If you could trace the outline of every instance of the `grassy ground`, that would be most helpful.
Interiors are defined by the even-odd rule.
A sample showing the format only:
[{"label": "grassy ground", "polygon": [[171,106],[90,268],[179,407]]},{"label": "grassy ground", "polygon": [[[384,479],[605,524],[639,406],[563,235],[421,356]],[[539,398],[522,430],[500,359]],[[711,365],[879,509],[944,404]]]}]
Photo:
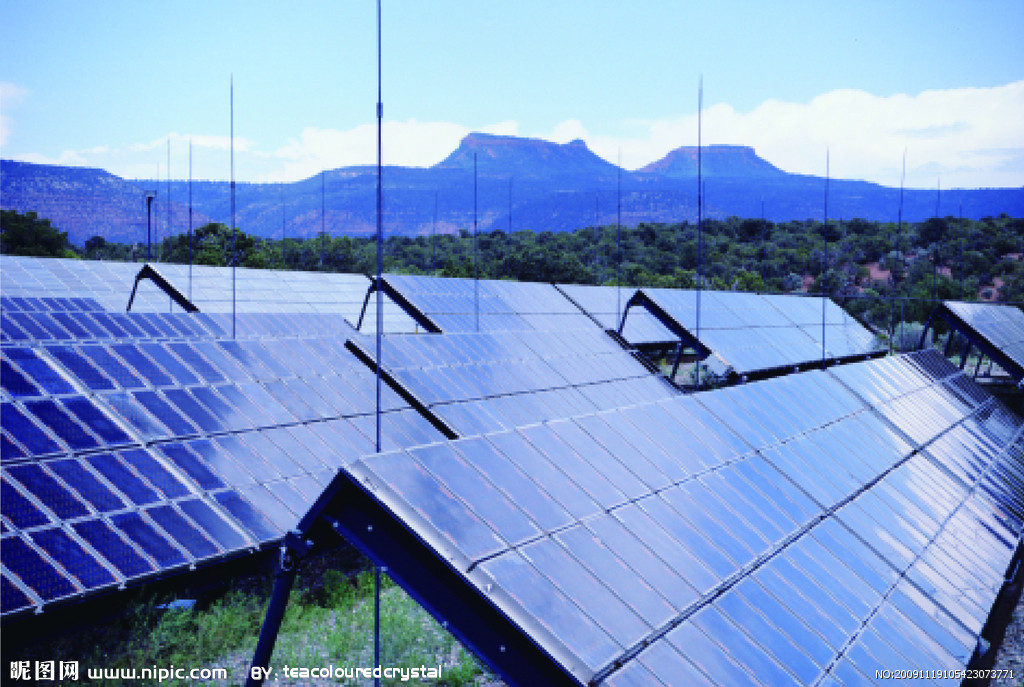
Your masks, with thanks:
[{"label": "grassy ground", "polygon": [[[270,594],[271,584],[268,574],[230,582],[226,588],[193,609],[161,611],[156,606],[171,599],[154,597],[131,600],[123,614],[103,625],[17,650],[19,661],[79,661],[79,684],[116,684],[119,680],[88,680],[87,668],[218,668],[227,669],[227,680],[213,680],[200,684],[235,685],[245,681]],[[283,669],[373,668],[373,574],[365,560],[348,561],[339,572],[333,561],[316,560],[302,572],[296,582],[270,664],[273,670],[267,685],[372,684],[372,679],[352,680],[286,676]],[[402,681],[399,677],[380,681],[386,685],[428,684],[455,687],[498,684],[460,644],[403,591],[382,574],[381,615],[381,666],[396,668],[442,667],[440,679]],[[186,680],[154,681],[134,680],[132,684],[195,684]]]}]

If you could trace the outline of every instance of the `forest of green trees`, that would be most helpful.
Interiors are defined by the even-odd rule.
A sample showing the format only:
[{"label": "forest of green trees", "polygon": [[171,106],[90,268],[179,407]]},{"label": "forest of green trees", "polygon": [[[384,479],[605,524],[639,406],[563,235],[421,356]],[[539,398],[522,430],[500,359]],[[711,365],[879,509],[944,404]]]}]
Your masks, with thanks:
[{"label": "forest of green trees", "polygon": [[[384,271],[389,272],[569,283],[694,288],[701,271],[705,289],[779,293],[801,291],[820,294],[822,289],[865,323],[881,327],[889,320],[894,298],[903,304],[902,321],[922,322],[933,309],[932,299],[996,299],[1003,302],[1024,302],[1024,219],[1001,217],[962,221],[950,216],[901,225],[857,219],[828,222],[827,242],[822,223],[810,220],[775,223],[757,219],[706,220],[699,235],[694,223],[588,227],[563,233],[521,231],[447,234],[428,236],[389,236],[384,242]],[[212,222],[196,229],[191,236],[191,256],[195,264],[229,265],[233,249],[238,266],[275,269],[316,270],[370,274],[376,270],[376,243],[372,237],[320,236],[307,239],[263,239]],[[126,261],[146,260],[146,245],[110,243],[97,235],[78,248],[67,241],[67,235],[34,214],[2,210],[2,253]],[[152,247],[153,261],[188,263],[190,250],[188,233],[169,237]]]}]

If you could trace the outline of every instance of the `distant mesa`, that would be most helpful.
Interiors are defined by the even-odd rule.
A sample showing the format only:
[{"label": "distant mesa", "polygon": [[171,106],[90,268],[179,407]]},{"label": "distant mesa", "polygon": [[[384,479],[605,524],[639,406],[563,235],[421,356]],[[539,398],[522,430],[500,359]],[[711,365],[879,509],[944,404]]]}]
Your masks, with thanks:
[{"label": "distant mesa", "polygon": [[[759,178],[782,178],[786,173],[757,155],[753,147],[734,145],[710,145],[701,149],[701,174],[708,177]],[[694,146],[685,146],[673,150],[664,157],[638,170],[642,173],[658,174],[671,177],[696,177],[698,169],[698,148]]]},{"label": "distant mesa", "polygon": [[[637,171],[624,170],[593,153],[582,139],[561,144],[534,138],[471,133],[441,162],[429,168],[389,166],[385,169],[384,229],[387,235],[426,235],[437,229],[448,232],[474,227],[473,156],[477,155],[478,230],[570,231],[594,224],[691,221],[697,220],[697,148],[685,145]],[[4,160],[0,162],[0,208],[36,213],[67,233],[76,246],[95,235],[119,242],[146,240],[147,221],[143,192],[154,180],[126,180],[98,169],[44,165]],[[300,238],[316,236],[324,221],[319,210],[324,206],[327,231],[334,235],[366,236],[376,229],[376,173],[370,165],[328,170],[324,186],[318,176],[288,184],[240,184],[237,189],[237,226],[254,236]],[[821,177],[787,173],[759,156],[752,147],[737,145],[709,145],[701,149],[702,173],[706,183],[703,208],[706,218],[761,217],[777,222],[821,217],[824,183]],[[900,190],[862,181],[831,179],[829,195],[829,216],[895,222],[900,204]],[[978,219],[1003,213],[1024,217],[1024,190],[1020,189],[942,189],[940,214]],[[167,228],[167,184],[161,180],[153,220],[154,240],[186,231],[189,217],[187,181],[170,182],[171,228]],[[230,194],[228,181],[198,181],[193,184],[194,224],[230,221]],[[904,195],[902,219],[919,222],[935,214],[936,191],[909,188]]]}]

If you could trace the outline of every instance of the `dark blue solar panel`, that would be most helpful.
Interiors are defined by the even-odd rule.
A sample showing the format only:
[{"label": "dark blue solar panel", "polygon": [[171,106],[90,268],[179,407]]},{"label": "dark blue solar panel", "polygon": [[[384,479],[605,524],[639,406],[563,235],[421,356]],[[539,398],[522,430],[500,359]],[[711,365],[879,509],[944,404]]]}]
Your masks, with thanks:
[{"label": "dark blue solar panel", "polygon": [[53,460],[47,463],[53,472],[63,479],[65,483],[73,487],[81,497],[99,512],[108,512],[122,509],[125,505],[124,501],[76,459]]},{"label": "dark blue solar panel", "polygon": [[17,370],[6,360],[0,360],[0,384],[2,384],[2,388],[13,396],[18,398],[43,396],[42,391]]},{"label": "dark blue solar panel", "polygon": [[45,360],[39,357],[33,349],[8,347],[4,350],[5,354],[16,364],[37,384],[50,394],[62,394],[75,392],[73,386]]},{"label": "dark blue solar panel", "polygon": [[226,521],[208,504],[201,499],[180,500],[177,505],[181,508],[183,512],[201,527],[212,539],[220,544],[225,550],[234,550],[246,546],[248,543],[245,538]]},{"label": "dark blue solar panel", "polygon": [[219,548],[214,544],[194,525],[185,517],[171,506],[165,505],[145,509],[147,514],[180,545],[184,547],[194,558],[201,558],[215,555],[220,552]]},{"label": "dark blue solar panel", "polygon": [[31,606],[33,603],[13,582],[8,579],[7,574],[0,578],[0,609],[4,614]]},{"label": "dark blue solar panel", "polygon": [[75,586],[23,540],[16,536],[4,537],[0,546],[0,559],[5,567],[31,588],[45,601],[69,595],[76,592]]},{"label": "dark blue solar panel", "polygon": [[77,579],[86,588],[102,586],[116,581],[113,575],[79,544],[71,538],[63,528],[51,528],[32,532],[31,537],[36,544],[55,560],[69,573]]},{"label": "dark blue solar panel", "polygon": [[88,456],[87,462],[136,505],[144,505],[160,500],[158,494],[134,473],[113,454],[104,453]]},{"label": "dark blue solar panel", "polygon": [[52,355],[75,377],[92,390],[111,390],[117,387],[91,363],[70,346],[49,346],[46,350]]},{"label": "dark blue solar panel", "polygon": [[248,502],[243,499],[234,491],[221,491],[214,495],[217,501],[253,534],[257,540],[266,541],[280,536],[280,532],[261,514]]},{"label": "dark blue solar panel", "polygon": [[130,465],[151,484],[155,487],[168,499],[189,495],[191,491],[166,468],[162,465],[146,450],[139,449],[120,452],[121,458]]},{"label": "dark blue solar panel", "polygon": [[103,312],[93,312],[91,315],[100,325],[108,333],[108,337],[115,338],[127,338],[127,333],[120,327],[114,321],[110,314]]},{"label": "dark blue solar panel", "polygon": [[115,381],[121,388],[132,389],[142,388],[146,385],[138,376],[134,374],[119,361],[113,357],[107,349],[101,346],[87,345],[80,348],[81,352],[86,356],[109,377]]},{"label": "dark blue solar panel", "polygon": [[167,343],[167,347],[197,373],[208,383],[218,383],[226,381],[226,377],[213,365],[208,361],[191,345],[187,343]]},{"label": "dark blue solar panel", "polygon": [[25,415],[12,403],[3,403],[0,412],[0,424],[14,439],[27,449],[30,454],[38,455],[62,451],[61,447]]},{"label": "dark blue solar panel", "polygon": [[88,514],[86,507],[65,487],[45,471],[40,465],[33,463],[9,466],[7,472],[38,498],[41,502],[61,519],[70,519]]},{"label": "dark blue solar panel", "polygon": [[31,316],[52,338],[59,340],[67,340],[73,338],[70,333],[58,324],[49,313],[37,313]]},{"label": "dark blue solar panel", "polygon": [[133,344],[117,344],[110,347],[116,354],[122,358],[133,371],[143,377],[153,386],[167,386],[172,384],[172,379]]},{"label": "dark blue solar panel", "polygon": [[55,434],[65,441],[72,450],[81,450],[98,447],[99,443],[76,422],[55,402],[51,400],[40,400],[36,401],[28,401],[25,406],[45,425]]},{"label": "dark blue solar panel", "polygon": [[[27,313],[21,312],[13,312],[7,314],[5,319],[16,325],[19,329],[28,335],[25,337],[16,337],[12,336],[12,338],[29,338],[41,340],[52,340],[52,336],[32,318]],[[10,330],[9,333],[16,330]]]},{"label": "dark blue solar panel", "polygon": [[[195,427],[187,421],[180,411],[173,406],[157,392],[148,390],[135,392],[131,395],[140,403],[156,418],[170,430],[171,434],[177,436],[190,435],[198,433]],[[160,432],[160,436],[167,436],[165,432]]]},{"label": "dark blue solar panel", "polygon": [[12,485],[5,476],[0,483],[2,501],[0,505],[3,515],[9,519],[15,526],[24,529],[38,526],[50,523],[50,518]]},{"label": "dark blue solar panel", "polygon": [[165,455],[194,480],[203,489],[211,490],[226,486],[222,480],[210,470],[209,466],[183,444],[177,443],[167,443],[159,446],[160,451]]},{"label": "dark blue solar panel", "polygon": [[102,396],[103,401],[109,405],[115,413],[140,435],[143,440],[150,440],[169,436],[165,426],[157,422],[141,403],[133,396],[127,393],[116,393]]},{"label": "dark blue solar panel", "polygon": [[62,398],[62,404],[80,421],[108,445],[118,445],[132,443],[132,438],[125,433],[119,426],[88,398],[82,397]]},{"label": "dark blue solar panel", "polygon": [[82,321],[84,319],[79,312],[74,314],[63,312],[53,312],[52,318],[71,334],[73,339],[87,339],[95,336]]},{"label": "dark blue solar panel", "polygon": [[138,513],[129,511],[112,516],[111,520],[115,526],[123,532],[137,545],[154,559],[161,568],[171,567],[185,563],[186,559],[179,550],[175,547]]},{"label": "dark blue solar panel", "polygon": [[153,343],[140,343],[139,349],[158,364],[173,377],[175,382],[179,385],[187,385],[200,383],[199,378],[185,365],[174,356],[162,345]]},{"label": "dark blue solar panel", "polygon": [[24,457],[26,454],[16,443],[5,434],[0,434],[0,462],[6,462],[18,459]]},{"label": "dark blue solar panel", "polygon": [[216,432],[228,429],[225,424],[217,419],[206,409],[185,389],[165,389],[164,393],[165,397],[196,425],[206,432]]},{"label": "dark blue solar panel", "polygon": [[76,533],[84,539],[125,576],[132,576],[144,574],[153,571],[152,565],[131,546],[124,541],[104,520],[90,520],[74,523],[72,526]]}]

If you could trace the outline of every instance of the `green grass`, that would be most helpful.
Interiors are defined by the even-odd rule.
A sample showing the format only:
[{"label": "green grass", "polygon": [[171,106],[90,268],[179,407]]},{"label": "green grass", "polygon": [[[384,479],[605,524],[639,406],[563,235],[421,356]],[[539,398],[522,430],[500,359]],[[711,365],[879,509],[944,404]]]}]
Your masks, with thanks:
[{"label": "green grass", "polygon": [[[79,684],[113,684],[108,681],[88,681],[87,668],[218,668],[228,669],[228,680],[203,684],[240,684],[245,680],[269,598],[271,580],[256,577],[231,588],[197,610],[159,611],[155,606],[170,599],[151,597],[130,601],[124,613],[111,622],[82,633],[16,650],[17,656],[4,651],[8,660],[79,661]],[[292,668],[373,668],[374,611],[372,570],[346,573],[327,567],[300,575],[290,599],[270,664],[276,670],[266,684],[346,684],[343,680],[286,679],[281,669],[286,665]],[[407,669],[442,666],[441,680],[402,681],[398,679],[382,680],[383,685],[425,684],[458,687],[496,682],[458,642],[385,574],[381,579],[381,666]],[[161,684],[190,684],[186,681],[166,681]],[[372,684],[370,679],[347,684]],[[137,680],[131,684],[158,684]]]}]

